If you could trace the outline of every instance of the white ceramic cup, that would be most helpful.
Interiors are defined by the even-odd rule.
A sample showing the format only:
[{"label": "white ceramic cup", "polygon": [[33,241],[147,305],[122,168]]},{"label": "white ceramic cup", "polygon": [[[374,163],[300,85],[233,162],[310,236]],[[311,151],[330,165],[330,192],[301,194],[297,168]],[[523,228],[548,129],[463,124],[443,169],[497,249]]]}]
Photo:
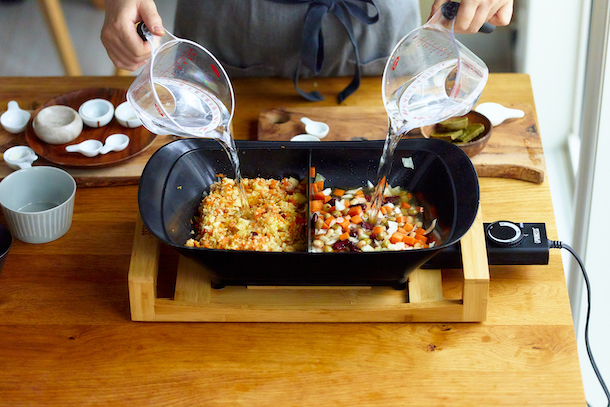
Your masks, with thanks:
[{"label": "white ceramic cup", "polygon": [[317,137],[309,134],[301,134],[291,138],[290,141],[295,142],[303,142],[312,141],[314,142],[319,141],[321,140]]},{"label": "white ceramic cup", "polygon": [[106,126],[112,119],[115,111],[114,106],[110,101],[100,98],[92,99],[85,102],[80,106],[78,112],[83,121],[88,126],[94,128]]},{"label": "white ceramic cup", "polygon": [[142,125],[142,123],[136,114],[129,101],[127,101],[122,103],[116,108],[114,113],[117,120],[123,127],[132,128],[138,127]]},{"label": "white ceramic cup", "polygon": [[37,244],[49,242],[58,239],[68,231],[71,225],[76,189],[76,182],[72,176],[59,168],[43,166],[36,166],[15,171],[4,178],[0,184],[0,204],[9,229],[14,237],[24,242]]}]

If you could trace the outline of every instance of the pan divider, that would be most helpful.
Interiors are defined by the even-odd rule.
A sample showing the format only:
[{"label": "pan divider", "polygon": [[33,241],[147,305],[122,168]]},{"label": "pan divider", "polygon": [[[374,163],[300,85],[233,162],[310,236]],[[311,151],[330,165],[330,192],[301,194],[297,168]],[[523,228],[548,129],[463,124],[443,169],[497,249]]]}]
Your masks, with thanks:
[{"label": "pan divider", "polygon": [[174,294],[174,298],[157,298],[158,275],[164,271],[159,262],[161,244],[146,228],[138,214],[128,277],[131,317],[132,321],[199,322],[480,322],[486,319],[489,284],[489,270],[480,208],[476,220],[468,232],[461,240],[463,263],[464,267],[460,274],[462,286],[462,298],[445,298],[443,294],[443,274],[441,270],[418,269],[409,275],[409,284],[407,290],[397,290],[390,287],[372,287],[256,286],[252,287],[228,286],[219,290],[213,289],[205,271],[201,265],[183,256],[179,256]]}]

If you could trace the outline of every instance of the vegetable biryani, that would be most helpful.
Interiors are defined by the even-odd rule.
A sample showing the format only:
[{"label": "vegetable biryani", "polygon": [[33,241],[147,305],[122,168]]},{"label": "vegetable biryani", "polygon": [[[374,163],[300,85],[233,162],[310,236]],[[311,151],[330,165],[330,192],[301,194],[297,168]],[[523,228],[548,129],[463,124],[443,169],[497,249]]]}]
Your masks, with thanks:
[{"label": "vegetable biryani", "polygon": [[195,236],[186,242],[186,246],[218,249],[291,252],[307,250],[306,224],[307,220],[307,199],[305,195],[305,185],[291,177],[280,180],[258,178],[241,180],[250,208],[242,209],[239,189],[234,179],[224,178],[210,185],[210,192],[203,198],[198,211],[199,215],[194,219],[193,232]]}]

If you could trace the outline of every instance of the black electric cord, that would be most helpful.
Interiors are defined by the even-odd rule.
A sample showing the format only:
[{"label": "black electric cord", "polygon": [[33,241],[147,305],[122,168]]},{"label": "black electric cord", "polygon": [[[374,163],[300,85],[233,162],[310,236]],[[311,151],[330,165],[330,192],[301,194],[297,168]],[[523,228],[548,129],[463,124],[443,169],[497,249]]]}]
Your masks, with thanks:
[{"label": "black electric cord", "polygon": [[555,241],[549,240],[549,248],[565,249],[572,254],[580,266],[586,286],[587,296],[587,311],[585,325],[585,331],[584,336],[587,353],[593,369],[608,401],[608,407],[610,407],[610,393],[599,371],[591,350],[589,342],[589,336],[588,334],[591,309],[591,292],[589,280],[584,264],[574,249],[568,245],[560,241]]}]

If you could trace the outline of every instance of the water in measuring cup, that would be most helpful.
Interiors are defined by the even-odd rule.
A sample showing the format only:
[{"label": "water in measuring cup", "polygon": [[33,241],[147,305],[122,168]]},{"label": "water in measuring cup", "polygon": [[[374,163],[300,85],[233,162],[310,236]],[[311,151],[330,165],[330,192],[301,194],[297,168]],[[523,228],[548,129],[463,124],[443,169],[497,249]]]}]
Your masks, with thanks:
[{"label": "water in measuring cup", "polygon": [[[216,97],[202,88],[182,80],[170,78],[156,78],[154,82],[158,98],[166,112],[181,127],[173,126],[165,120],[167,130],[173,134],[187,136],[214,138],[219,142],[227,154],[235,173],[235,181],[239,187],[243,207],[248,207],[246,196],[242,186],[240,164],[235,143],[229,132],[229,126],[231,115],[225,105]],[[160,118],[161,112],[157,112],[157,107],[153,98],[149,104],[141,103],[147,113],[153,117]]]}]

